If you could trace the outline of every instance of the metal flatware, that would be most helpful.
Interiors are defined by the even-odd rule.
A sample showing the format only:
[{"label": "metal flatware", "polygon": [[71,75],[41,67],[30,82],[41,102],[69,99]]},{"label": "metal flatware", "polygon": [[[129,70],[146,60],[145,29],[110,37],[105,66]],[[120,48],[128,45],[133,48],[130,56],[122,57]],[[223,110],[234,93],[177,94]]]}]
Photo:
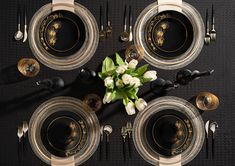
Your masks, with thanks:
[{"label": "metal flatware", "polygon": [[109,150],[110,152],[109,148],[110,140],[109,136],[112,132],[113,130],[111,125],[105,125],[103,130],[104,130],[105,135],[106,133],[106,159],[109,159]]},{"label": "metal flatware", "polygon": [[17,24],[17,31],[14,36],[15,40],[18,41],[22,39],[23,37],[23,32],[21,30],[21,14],[20,5],[18,5],[17,16],[17,21],[18,19]]},{"label": "metal flatware", "polygon": [[128,135],[128,140],[127,138],[128,142],[128,145],[129,157],[132,158],[132,154],[131,141],[131,136],[133,127],[132,129],[132,123],[131,122],[127,122],[126,127],[126,128]]},{"label": "metal flatware", "polygon": [[205,125],[206,137],[206,157],[208,160],[209,156],[209,131],[210,121],[208,120]]},{"label": "metal flatware", "polygon": [[23,159],[22,160],[23,156],[23,152],[22,145],[23,139],[22,141],[23,137],[23,127],[20,123],[20,125],[18,125],[17,135],[18,139],[18,145],[17,149],[18,153],[18,159],[20,163],[21,163]]},{"label": "metal flatware", "polygon": [[220,126],[218,126],[217,122],[212,122],[210,125],[210,129],[212,133],[212,157],[214,160],[215,152],[215,135],[216,129]]},{"label": "metal flatware", "polygon": [[23,131],[23,127],[24,126],[20,125],[19,124],[17,133],[18,139],[18,141],[21,142],[22,140],[23,134],[24,136]]},{"label": "metal flatware", "polygon": [[110,16],[109,9],[110,9],[109,5],[109,1],[107,0],[106,7],[107,22],[106,31],[106,36],[109,37],[112,35],[112,29]]},{"label": "metal flatware", "polygon": [[102,156],[103,152],[103,141],[104,135],[103,137],[104,132],[103,134],[104,130],[104,126],[102,125],[101,124],[100,131],[100,148],[99,146],[100,150],[99,148],[100,152],[99,158],[100,160],[101,161],[103,157],[102,158],[103,154]]},{"label": "metal flatware", "polygon": [[216,36],[215,23],[214,9],[214,5],[212,3],[212,17],[211,15],[212,19],[211,28],[210,33],[211,41],[216,41]]},{"label": "metal flatware", "polygon": [[106,31],[104,29],[104,24],[103,9],[101,5],[100,8],[100,29],[99,34],[100,40],[104,40],[106,37]]},{"label": "metal flatware", "polygon": [[26,42],[28,37],[27,28],[27,12],[26,3],[24,6],[24,35],[23,42]]},{"label": "metal flatware", "polygon": [[124,125],[121,129],[122,142],[123,146],[123,158],[125,162],[126,160],[126,140],[127,134],[128,136],[127,130],[125,126]]},{"label": "metal flatware", "polygon": [[23,127],[22,128],[24,137],[26,137],[26,135],[28,131],[29,127],[27,121],[23,121]]},{"label": "metal flatware", "polygon": [[206,11],[206,30],[205,39],[204,40],[206,45],[209,45],[211,41],[210,31],[210,27],[208,26],[210,26],[209,22],[208,13],[208,8]]},{"label": "metal flatware", "polygon": [[133,18],[132,13],[131,6],[129,6],[129,42],[132,42],[133,40],[133,28],[132,30]]},{"label": "metal flatware", "polygon": [[129,40],[129,33],[127,31],[127,7],[125,4],[124,16],[124,20],[123,31],[120,36],[121,41],[124,42],[128,42]]}]

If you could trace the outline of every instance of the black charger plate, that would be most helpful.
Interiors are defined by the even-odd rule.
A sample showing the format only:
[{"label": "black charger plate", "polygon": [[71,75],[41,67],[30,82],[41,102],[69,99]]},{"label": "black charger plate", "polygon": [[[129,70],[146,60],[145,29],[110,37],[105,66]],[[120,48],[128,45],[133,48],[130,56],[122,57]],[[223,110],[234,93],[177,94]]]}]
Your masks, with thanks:
[{"label": "black charger plate", "polygon": [[76,53],[83,45],[85,41],[86,35],[85,26],[82,20],[75,14],[71,12],[67,11],[57,11],[52,13],[43,20],[41,25],[40,28],[40,40],[43,47],[46,51],[55,56],[62,57],[64,57],[72,55]]},{"label": "black charger plate", "polygon": [[160,154],[164,156],[174,156],[180,154],[185,150],[188,148],[191,143],[193,136],[193,132],[192,125],[190,121],[187,116],[176,110],[170,109],[166,109],[168,110],[162,110],[162,111],[155,114],[151,117],[146,125],[145,133],[147,140],[149,146],[155,151]]},{"label": "black charger plate", "polygon": [[194,31],[193,32],[193,27],[189,19],[183,14],[179,12],[175,11],[165,11],[160,13],[159,13],[154,16],[148,21],[146,25],[144,35],[145,33],[145,41],[148,48],[154,55],[164,59],[172,59],[177,58],[184,53],[189,49],[193,41]]},{"label": "black charger plate", "polygon": [[46,119],[42,125],[41,130],[41,139],[43,144],[48,151],[52,154],[59,157],[68,157],[73,155],[83,148],[84,145],[87,140],[87,129],[86,125],[81,117],[74,113],[69,111],[60,111],[51,115]]}]

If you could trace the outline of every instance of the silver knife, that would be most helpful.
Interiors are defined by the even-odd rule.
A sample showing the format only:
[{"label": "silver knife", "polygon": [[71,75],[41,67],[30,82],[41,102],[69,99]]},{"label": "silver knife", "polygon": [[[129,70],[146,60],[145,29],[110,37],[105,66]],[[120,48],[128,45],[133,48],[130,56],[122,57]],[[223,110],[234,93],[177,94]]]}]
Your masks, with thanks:
[{"label": "silver knife", "polygon": [[207,160],[209,158],[209,154],[208,149],[209,151],[208,147],[209,148],[208,144],[209,138],[208,140],[209,134],[209,129],[210,121],[208,120],[205,125],[206,137],[206,154]]},{"label": "silver knife", "polygon": [[133,20],[132,22],[133,18],[132,15],[131,6],[129,6],[129,31],[130,29],[129,38],[129,42],[132,42],[133,40],[133,35],[132,24]]},{"label": "silver knife", "polygon": [[212,133],[212,157],[214,160],[215,152],[215,137],[214,139],[215,136],[216,127],[217,129],[219,127],[217,123],[218,122],[212,122],[210,125],[210,129]]},{"label": "silver knife", "polygon": [[27,30],[27,16],[26,5],[25,3],[24,12],[24,35],[23,42],[26,42],[28,37]]}]

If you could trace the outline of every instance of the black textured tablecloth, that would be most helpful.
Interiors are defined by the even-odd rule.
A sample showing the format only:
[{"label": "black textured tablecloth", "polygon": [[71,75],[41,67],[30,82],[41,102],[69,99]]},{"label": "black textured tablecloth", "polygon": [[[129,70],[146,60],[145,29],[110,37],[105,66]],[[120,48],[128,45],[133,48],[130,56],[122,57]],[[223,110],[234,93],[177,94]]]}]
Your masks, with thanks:
[{"label": "black textured tablecloth", "polygon": [[[35,78],[24,80],[18,78],[14,71],[18,60],[24,57],[33,57],[28,45],[28,43],[14,42],[13,35],[16,30],[16,18],[17,0],[11,0],[7,1],[1,1],[0,6],[0,91],[0,166],[15,166],[19,165],[17,157],[17,125],[24,120],[29,120],[35,109],[43,102],[55,96],[59,96],[63,95],[76,97],[82,99],[84,95],[90,92],[101,94],[103,93],[99,82],[88,86],[82,86],[78,81],[65,90],[54,93],[50,93],[40,92],[40,90],[35,84],[36,81],[41,79],[55,76],[59,76],[63,78],[67,84],[74,82],[78,74],[78,70],[62,72],[53,70],[41,65],[41,70],[39,75]],[[186,68],[200,70],[215,69],[213,76],[195,81],[188,86],[182,87],[169,93],[168,95],[178,96],[187,100],[202,91],[209,91],[214,93],[219,96],[221,101],[220,106],[217,111],[203,114],[203,120],[208,120],[217,121],[219,125],[219,129],[216,135],[216,156],[214,160],[205,158],[205,146],[196,158],[187,165],[196,166],[231,166],[235,165],[235,128],[235,109],[234,98],[235,90],[234,86],[235,82],[234,72],[235,68],[235,57],[233,53],[235,45],[235,1],[231,0],[187,0],[185,1],[195,6],[204,17],[206,8],[210,8],[212,2],[214,2],[216,13],[216,26],[218,33],[218,39],[208,47],[205,46],[198,58]],[[98,161],[98,152],[94,154],[92,158],[83,165],[88,166],[98,165],[103,166],[129,165],[134,166],[147,166],[148,164],[139,156],[135,150],[133,158],[124,162],[122,158],[122,150],[120,134],[120,127],[130,120],[134,121],[134,117],[128,117],[121,102],[105,106],[99,114],[100,121],[104,124],[112,124],[114,131],[111,137],[111,148],[110,161]],[[122,30],[123,11],[125,4],[131,4],[134,11],[134,20],[144,8],[155,0],[110,0],[111,16],[113,27],[113,38],[100,43],[93,59],[84,66],[97,71],[104,57],[111,55],[116,51],[125,49],[128,44],[118,42],[119,35]],[[105,0],[79,0],[78,2],[87,7],[93,13],[97,20],[99,19],[99,4],[105,5]],[[49,0],[26,0],[30,18],[43,5],[50,2]],[[46,165],[37,158],[28,146],[28,152],[25,158],[27,165],[38,166]],[[177,71],[165,71],[157,69],[159,76],[168,79],[173,80]],[[147,84],[139,94],[149,89]]]}]

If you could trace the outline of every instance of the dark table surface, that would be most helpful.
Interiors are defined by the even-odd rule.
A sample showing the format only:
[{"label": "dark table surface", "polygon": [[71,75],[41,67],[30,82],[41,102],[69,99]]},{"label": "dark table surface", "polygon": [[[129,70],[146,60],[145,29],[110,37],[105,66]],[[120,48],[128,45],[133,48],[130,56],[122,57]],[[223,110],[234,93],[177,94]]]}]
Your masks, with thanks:
[{"label": "dark table surface", "polygon": [[[18,124],[24,120],[29,121],[31,116],[36,108],[45,101],[53,97],[63,95],[76,97],[82,99],[84,95],[90,92],[102,94],[99,83],[88,86],[82,86],[78,81],[65,90],[54,93],[38,92],[40,89],[34,84],[38,80],[55,76],[59,76],[63,78],[67,84],[74,82],[78,74],[78,70],[62,72],[53,70],[41,65],[41,70],[39,75],[35,78],[24,80],[20,80],[15,75],[14,71],[17,61],[24,57],[34,57],[29,48],[28,43],[14,42],[12,37],[16,30],[16,18],[17,0],[12,0],[8,1],[1,1],[0,8],[0,23],[1,27],[0,38],[0,129],[0,166],[15,166],[19,165],[17,158],[17,138],[16,133]],[[187,165],[194,166],[233,166],[235,161],[235,109],[233,99],[235,92],[235,76],[231,73],[235,71],[235,57],[232,53],[235,46],[235,8],[235,1],[231,0],[218,0],[214,1],[210,0],[187,0],[185,1],[195,6],[204,17],[206,8],[210,8],[212,2],[214,2],[216,13],[216,25],[218,33],[218,40],[208,47],[204,47],[199,57],[191,64],[187,68],[200,70],[215,69],[213,76],[196,81],[189,85],[178,89],[169,93],[168,95],[177,96],[187,100],[202,91],[209,91],[214,93],[220,97],[221,103],[217,111],[203,114],[203,120],[208,120],[217,121],[220,127],[216,135],[216,157],[214,160],[205,158],[205,146],[196,158]],[[134,150],[134,157],[124,162],[122,158],[122,150],[120,134],[120,127],[130,120],[134,120],[135,116],[131,117],[127,116],[121,102],[108,105],[103,108],[99,115],[100,123],[107,124],[113,124],[114,132],[111,136],[111,153],[109,161],[98,161],[98,153],[95,153],[92,158],[83,165],[86,166],[100,165],[104,166],[113,165],[128,165],[143,166],[148,165]],[[112,38],[100,43],[98,48],[93,58],[84,66],[97,71],[104,57],[110,55],[119,50],[125,49],[128,44],[118,43],[118,37],[122,29],[123,9],[125,4],[131,4],[134,10],[134,20],[144,8],[155,0],[110,0],[111,5],[111,16],[114,34]],[[87,7],[93,13],[97,20],[99,20],[99,4],[105,5],[105,0],[98,1],[94,0],[79,0],[78,2]],[[30,18],[41,6],[50,2],[50,0],[26,0]],[[28,152],[26,158],[28,165],[37,166],[41,166],[46,165],[37,158],[28,145]],[[173,80],[177,71],[165,71],[156,69],[162,78]],[[148,85],[141,90],[140,94],[149,89]]]}]

